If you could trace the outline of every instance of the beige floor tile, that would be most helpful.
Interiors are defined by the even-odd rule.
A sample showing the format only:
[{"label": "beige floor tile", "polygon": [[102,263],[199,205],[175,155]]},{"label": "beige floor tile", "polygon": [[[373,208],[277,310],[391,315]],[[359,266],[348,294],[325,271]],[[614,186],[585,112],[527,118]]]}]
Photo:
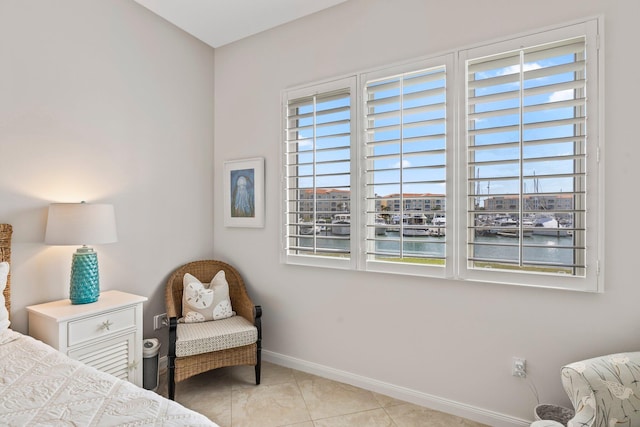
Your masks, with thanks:
[{"label": "beige floor tile", "polygon": [[381,407],[386,407],[403,404],[406,404],[407,402],[396,399],[392,397],[377,393],[373,392],[373,394],[376,399],[379,403]]},{"label": "beige floor tile", "polygon": [[[231,384],[228,376],[223,372],[210,371],[187,379],[176,384],[175,400],[183,405],[203,414],[218,424],[222,427],[231,427]],[[166,381],[162,385],[166,387]]]},{"label": "beige floor tile", "polygon": [[391,406],[384,409],[398,427],[487,427],[482,424],[452,415],[441,412],[428,409],[420,406],[407,403],[407,404]]},{"label": "beige floor tile", "polygon": [[395,427],[395,424],[385,411],[383,408],[334,417],[317,420],[314,420],[314,427],[346,427],[355,426],[378,427]]},{"label": "beige floor tile", "polygon": [[307,421],[307,422],[292,424],[284,426],[281,427],[314,427],[314,423],[311,421]]},{"label": "beige floor tile", "polygon": [[316,375],[301,371],[293,370],[293,375],[295,380],[299,383],[306,380],[310,380],[316,378],[323,378]]},{"label": "beige floor tile", "polygon": [[[431,410],[383,395],[303,372],[264,362],[262,368],[262,379],[260,387],[255,385],[254,368],[245,366],[217,369],[188,379],[176,384],[176,400],[185,406],[202,413],[222,427],[357,427],[482,427],[483,425],[462,418]],[[166,371],[161,372],[158,393],[166,397],[167,393]]]},{"label": "beige floor tile", "polygon": [[253,388],[245,387],[232,390],[231,406],[232,422],[233,427],[273,427],[293,424],[311,420],[298,386],[294,383],[285,383],[272,385],[262,385]]},{"label": "beige floor tile", "polygon": [[[269,363],[265,361],[262,365],[261,374],[261,385],[270,385],[286,383],[294,383],[295,381],[292,369]],[[237,366],[239,367],[227,368],[230,372],[230,376],[233,380],[233,389],[246,386],[255,386],[255,370],[253,366]]]},{"label": "beige floor tile", "polygon": [[210,419],[215,422],[221,427],[232,427],[232,412],[231,391],[207,391],[203,393],[199,393],[192,391],[188,393],[177,394],[176,401],[206,416]]},{"label": "beige floor tile", "polygon": [[381,407],[371,392],[349,385],[314,376],[309,378],[298,380],[300,390],[309,410],[310,415],[313,420],[364,411]]}]

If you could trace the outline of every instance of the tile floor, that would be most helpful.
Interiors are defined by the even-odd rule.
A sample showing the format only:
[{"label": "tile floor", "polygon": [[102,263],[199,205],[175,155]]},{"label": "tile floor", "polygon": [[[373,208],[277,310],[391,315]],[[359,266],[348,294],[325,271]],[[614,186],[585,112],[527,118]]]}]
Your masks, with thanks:
[{"label": "tile floor", "polygon": [[[341,427],[345,426],[388,427],[453,427],[481,427],[485,425],[465,419],[401,401],[369,391],[263,361],[261,385],[256,387],[253,367],[237,367],[214,370],[180,382],[176,387],[176,400],[185,406],[204,414],[222,427]],[[166,376],[164,372],[160,375],[158,392],[166,397]]]}]

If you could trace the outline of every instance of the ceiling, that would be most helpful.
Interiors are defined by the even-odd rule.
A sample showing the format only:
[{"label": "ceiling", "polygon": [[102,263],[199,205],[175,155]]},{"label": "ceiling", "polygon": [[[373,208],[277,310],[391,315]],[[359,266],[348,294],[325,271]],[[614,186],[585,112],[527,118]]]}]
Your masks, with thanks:
[{"label": "ceiling", "polygon": [[178,0],[135,0],[135,1],[178,27],[211,46],[216,48],[316,12],[333,6],[347,0]]}]

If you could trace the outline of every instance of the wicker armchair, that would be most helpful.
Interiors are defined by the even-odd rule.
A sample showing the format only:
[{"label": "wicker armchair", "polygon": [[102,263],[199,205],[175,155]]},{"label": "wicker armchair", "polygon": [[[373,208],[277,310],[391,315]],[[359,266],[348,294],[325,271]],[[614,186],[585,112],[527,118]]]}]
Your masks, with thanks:
[{"label": "wicker armchair", "polygon": [[[204,372],[221,367],[244,365],[255,366],[256,385],[260,384],[261,350],[261,320],[262,310],[260,306],[254,306],[246,291],[244,283],[239,273],[231,266],[223,262],[212,260],[190,262],[176,269],[168,279],[165,291],[166,310],[169,321],[168,376],[168,397],[173,400],[175,392],[175,383]],[[219,270],[224,270],[229,287],[229,294],[232,306],[237,315],[231,318],[195,324],[178,322],[182,315],[183,278],[186,273],[190,273],[203,283],[209,283]],[[250,322],[249,328],[254,328],[258,331],[250,331],[257,338],[255,342],[247,345],[235,346],[234,331],[227,321],[244,321],[236,316],[240,316]],[[217,336],[203,337],[202,330],[206,330]],[[194,335],[192,332],[195,328],[202,328]],[[210,326],[219,330],[209,331]]]}]

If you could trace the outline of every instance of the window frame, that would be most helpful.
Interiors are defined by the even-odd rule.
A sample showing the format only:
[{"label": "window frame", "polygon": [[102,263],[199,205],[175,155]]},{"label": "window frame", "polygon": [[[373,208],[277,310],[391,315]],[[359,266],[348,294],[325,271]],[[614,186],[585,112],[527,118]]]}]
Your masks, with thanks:
[{"label": "window frame", "polygon": [[316,84],[300,86],[284,91],[281,99],[283,131],[280,143],[281,153],[282,188],[280,193],[282,198],[281,235],[282,240],[280,248],[281,256],[281,261],[288,264],[335,268],[340,269],[357,269],[358,238],[357,227],[351,226],[349,247],[351,256],[343,258],[289,253],[288,216],[289,218],[289,195],[287,167],[288,167],[287,156],[289,152],[286,147],[288,123],[288,101],[328,93],[345,89],[349,89],[351,126],[350,131],[350,190],[350,201],[351,211],[360,212],[359,200],[356,196],[357,192],[353,190],[357,182],[356,178],[358,167],[356,159],[358,158],[357,121],[358,104],[357,97],[357,77],[352,75],[326,81]]},{"label": "window frame", "polygon": [[[462,280],[595,292],[603,292],[603,272],[602,263],[604,251],[603,237],[604,231],[604,215],[603,190],[604,162],[602,157],[603,127],[601,111],[603,105],[603,54],[600,44],[600,39],[602,32],[602,19],[593,19],[523,35],[480,46],[473,47],[459,51],[458,60],[459,75],[464,77],[464,90],[461,90],[457,108],[459,142],[457,144],[459,151],[457,168],[459,173],[457,186],[458,190],[458,201],[460,208],[456,212],[459,231],[457,245],[457,277]],[[587,55],[586,71],[589,81],[585,84],[587,113],[586,126],[586,186],[587,195],[585,208],[587,212],[585,228],[586,272],[584,277],[545,273],[518,272],[494,269],[475,269],[467,267],[468,255],[467,235],[468,219],[468,205],[467,130],[467,109],[466,96],[468,92],[466,62],[467,60],[573,38],[578,36],[585,36],[585,51]]]},{"label": "window frame", "polygon": [[[366,72],[359,75],[359,92],[360,98],[358,104],[362,111],[358,144],[362,153],[360,160],[361,168],[361,180],[359,190],[365,207],[369,181],[364,173],[367,169],[365,124],[367,120],[367,112],[365,107],[368,82],[440,67],[444,67],[445,84],[445,192],[443,196],[446,201],[444,212],[446,218],[453,218],[455,210],[454,182],[453,149],[455,122],[449,118],[453,116],[455,105],[455,95],[454,86],[450,84],[450,76],[455,76],[456,69],[454,53],[445,54]],[[454,276],[455,265],[453,261],[454,245],[454,221],[449,220],[445,226],[444,249],[445,266],[399,262],[382,261],[370,259],[365,249],[360,251],[360,264],[365,271],[445,278]],[[368,231],[367,216],[366,210],[361,210],[361,243],[366,249],[367,243],[366,239]]]}]

